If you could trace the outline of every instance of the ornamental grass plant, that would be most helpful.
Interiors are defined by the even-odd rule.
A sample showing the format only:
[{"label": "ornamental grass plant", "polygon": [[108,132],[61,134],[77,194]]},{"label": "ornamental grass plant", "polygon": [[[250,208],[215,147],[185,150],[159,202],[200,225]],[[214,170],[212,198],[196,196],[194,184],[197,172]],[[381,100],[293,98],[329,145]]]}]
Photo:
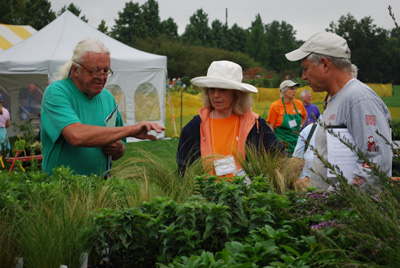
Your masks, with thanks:
[{"label": "ornamental grass plant", "polygon": [[98,209],[105,208],[122,209],[136,206],[140,200],[136,200],[133,194],[136,190],[136,185],[129,181],[112,178],[108,180],[95,176],[90,177],[75,175],[67,168],[55,168],[51,176],[40,172],[32,172],[22,173],[12,172],[9,177],[6,171],[0,172],[0,223],[0,244],[2,245],[0,253],[0,267],[15,267],[16,258],[23,257],[24,267],[58,267],[62,264],[71,267],[81,268],[86,253],[91,245],[91,228],[93,223],[91,214]]},{"label": "ornamental grass plant", "polygon": [[[201,160],[195,161],[192,165],[188,166],[183,177],[178,171],[175,161],[165,161],[163,159],[151,152],[140,149],[138,149],[140,156],[136,157],[129,157],[121,163],[112,171],[114,176],[119,178],[133,181],[138,187],[134,194],[136,200],[147,201],[157,197],[171,197],[173,200],[180,201],[186,200],[193,193],[194,179],[197,175],[203,174],[203,168]],[[163,153],[169,155],[174,160],[176,151],[164,151]]]},{"label": "ornamental grass plant", "polygon": [[18,247],[14,240],[15,235],[17,223],[15,217],[10,216],[9,209],[3,208],[1,212],[0,223],[0,267],[16,267],[17,259],[20,255]]},{"label": "ornamental grass plant", "polygon": [[297,185],[296,182],[304,164],[303,160],[294,158],[290,158],[283,154],[269,151],[262,146],[260,150],[256,150],[253,146],[246,146],[246,157],[238,157],[240,164],[247,175],[251,177],[256,177],[262,175],[264,176],[269,184],[276,193],[283,194],[289,190],[300,190],[300,186]]}]

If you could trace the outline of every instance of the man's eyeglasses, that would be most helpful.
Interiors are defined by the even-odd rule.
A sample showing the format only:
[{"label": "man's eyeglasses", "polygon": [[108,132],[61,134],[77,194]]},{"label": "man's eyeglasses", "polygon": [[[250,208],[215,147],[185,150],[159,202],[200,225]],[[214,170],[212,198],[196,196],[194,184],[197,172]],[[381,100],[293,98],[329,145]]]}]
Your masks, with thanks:
[{"label": "man's eyeglasses", "polygon": [[86,67],[83,65],[79,63],[75,63],[77,64],[83,68],[91,75],[96,78],[100,78],[103,75],[108,78],[112,76],[113,75],[113,71],[109,68],[105,68],[103,69],[95,67],[95,68],[91,70]]}]

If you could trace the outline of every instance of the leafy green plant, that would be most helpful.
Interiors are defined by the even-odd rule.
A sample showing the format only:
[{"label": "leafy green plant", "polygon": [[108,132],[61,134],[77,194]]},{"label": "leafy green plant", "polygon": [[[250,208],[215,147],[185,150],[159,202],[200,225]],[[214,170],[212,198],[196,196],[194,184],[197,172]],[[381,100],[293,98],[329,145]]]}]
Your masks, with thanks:
[{"label": "leafy green plant", "polygon": [[29,149],[29,147],[34,141],[37,135],[37,132],[29,121],[24,121],[20,120],[12,123],[14,130],[20,138],[24,139],[26,142],[26,146],[29,146],[24,148]]},{"label": "leafy green plant", "polygon": [[[109,267],[153,267],[157,262],[165,265],[179,257],[194,255],[201,255],[203,251],[216,252],[222,251],[230,242],[241,241],[256,231],[268,224],[272,228],[282,228],[282,223],[285,222],[285,232],[289,232],[289,225],[297,226],[288,213],[290,203],[286,197],[272,192],[263,176],[252,178],[253,184],[246,185],[244,177],[237,177],[232,182],[222,181],[217,177],[203,175],[196,178],[195,184],[195,195],[182,203],[177,203],[169,199],[156,199],[144,203],[135,209],[125,210],[100,210],[95,215],[95,251],[99,259],[107,259]],[[297,245],[295,241],[289,242],[292,238],[278,235],[279,243],[285,241],[288,247]],[[265,262],[269,261],[261,257]]]},{"label": "leafy green plant", "polygon": [[22,151],[24,150],[26,145],[26,141],[22,139],[20,140],[15,141],[14,146],[14,151]]}]

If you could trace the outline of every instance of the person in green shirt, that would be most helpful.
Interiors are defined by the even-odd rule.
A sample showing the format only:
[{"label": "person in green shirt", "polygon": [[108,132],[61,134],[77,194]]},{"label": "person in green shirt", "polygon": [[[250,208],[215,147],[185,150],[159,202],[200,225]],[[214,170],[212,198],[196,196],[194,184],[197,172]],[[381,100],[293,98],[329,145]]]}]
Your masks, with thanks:
[{"label": "person in green shirt", "polygon": [[[74,50],[72,59],[61,68],[61,79],[54,82],[45,90],[42,102],[41,114],[42,118],[41,131],[41,136],[43,152],[43,158],[42,167],[44,172],[52,174],[53,168],[63,166],[72,168],[74,174],[107,176],[110,168],[109,158],[116,160],[123,156],[125,152],[125,137],[155,140],[155,136],[147,134],[151,129],[159,133],[165,129],[157,123],[144,121],[134,125],[124,126],[113,95],[104,88],[107,80],[113,73],[110,67],[110,51],[97,39],[89,38],[78,43]],[[115,127],[106,127],[106,118],[114,112],[116,113],[113,119]]]}]

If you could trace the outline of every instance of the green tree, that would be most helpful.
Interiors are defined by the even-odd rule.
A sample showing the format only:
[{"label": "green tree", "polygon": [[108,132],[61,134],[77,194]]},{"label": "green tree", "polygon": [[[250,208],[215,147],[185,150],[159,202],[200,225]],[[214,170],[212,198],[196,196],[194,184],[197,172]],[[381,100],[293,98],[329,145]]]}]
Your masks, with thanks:
[{"label": "green tree", "polygon": [[229,50],[235,52],[245,52],[246,43],[248,34],[248,31],[247,31],[239,26],[235,23],[229,30],[228,39],[229,37],[229,43],[230,45]]},{"label": "green tree", "polygon": [[51,3],[46,0],[27,0],[25,3],[24,11],[22,15],[23,19],[21,23],[30,25],[37,30],[40,30],[51,22],[56,18],[56,14],[51,8]]},{"label": "green tree", "polygon": [[280,23],[277,21],[273,21],[273,22],[265,26],[266,36],[266,41],[268,45],[269,51],[269,64],[272,69],[278,73],[290,69],[295,69],[298,65],[296,62],[295,64],[285,59],[285,54],[297,48],[295,37],[296,33],[291,25],[283,21]]},{"label": "green tree", "polygon": [[147,35],[147,31],[145,22],[144,18],[142,14],[142,10],[138,3],[134,3],[131,1],[126,3],[124,8],[122,12],[118,12],[119,18],[115,20],[115,24],[112,29],[111,36],[122,42],[126,44],[130,44],[138,38],[145,38]]},{"label": "green tree", "polygon": [[370,17],[365,17],[358,21],[349,13],[345,16],[341,16],[337,24],[331,21],[329,30],[341,36],[347,40],[350,49],[352,53],[352,61],[359,69],[358,77],[361,81],[368,82],[374,82],[378,83],[385,82],[388,76],[386,65],[389,59],[382,56],[388,53],[383,49],[387,48],[386,44],[389,35],[388,31],[373,24],[373,19]]},{"label": "green tree", "polygon": [[212,33],[214,42],[214,46],[217,48],[226,50],[230,50],[229,36],[229,32],[227,24],[223,24],[222,22],[218,20],[214,20],[211,24]]},{"label": "green tree", "polygon": [[[81,13],[81,9],[73,4],[74,3],[70,3],[67,8],[65,5],[64,5],[57,14],[59,16],[65,12],[67,10],[69,11],[78,17],[79,17]],[[85,15],[84,15],[79,18],[81,19],[87,23],[89,21],[87,20]]]},{"label": "green tree", "polygon": [[17,24],[15,25],[21,24],[22,18],[21,14],[23,14],[26,0],[0,0],[0,23],[7,24]]},{"label": "green tree", "polygon": [[392,83],[396,84],[400,84],[400,39],[396,37],[392,38],[389,38],[383,48],[382,58],[386,59],[386,63],[382,66],[382,72],[384,75],[383,81]]},{"label": "green tree", "polygon": [[171,17],[161,22],[161,33],[168,39],[172,40],[176,40],[179,38],[178,31],[178,26]]},{"label": "green tree", "polygon": [[185,32],[183,33],[182,38],[183,43],[188,44],[200,46],[213,47],[212,33],[211,29],[208,25],[208,16],[202,9],[198,9],[190,18],[190,24],[186,26]]},{"label": "green tree", "polygon": [[159,8],[158,3],[154,0],[148,0],[146,3],[141,6],[143,19],[146,26],[146,30],[147,36],[145,37],[156,37],[160,35],[161,21],[160,17],[159,16]]},{"label": "green tree", "polygon": [[263,67],[268,68],[269,66],[269,53],[267,41],[266,34],[264,30],[264,25],[261,18],[260,14],[256,14],[256,19],[252,23],[248,37],[245,50],[247,54],[256,60],[256,61],[261,63]]},{"label": "green tree", "polygon": [[107,28],[105,20],[101,20],[101,23],[99,25],[97,29],[103,33],[108,34],[108,26]]},{"label": "green tree", "polygon": [[208,48],[201,46],[188,45],[178,41],[172,41],[160,36],[161,37],[156,38],[138,39],[134,44],[135,48],[148,52],[168,56],[168,73],[169,77],[188,77],[193,78],[193,77],[205,75],[211,62],[217,60],[229,60],[237,63],[242,66],[243,70],[245,70],[258,64],[246,54],[238,52],[231,52],[224,50],[213,48]]}]

